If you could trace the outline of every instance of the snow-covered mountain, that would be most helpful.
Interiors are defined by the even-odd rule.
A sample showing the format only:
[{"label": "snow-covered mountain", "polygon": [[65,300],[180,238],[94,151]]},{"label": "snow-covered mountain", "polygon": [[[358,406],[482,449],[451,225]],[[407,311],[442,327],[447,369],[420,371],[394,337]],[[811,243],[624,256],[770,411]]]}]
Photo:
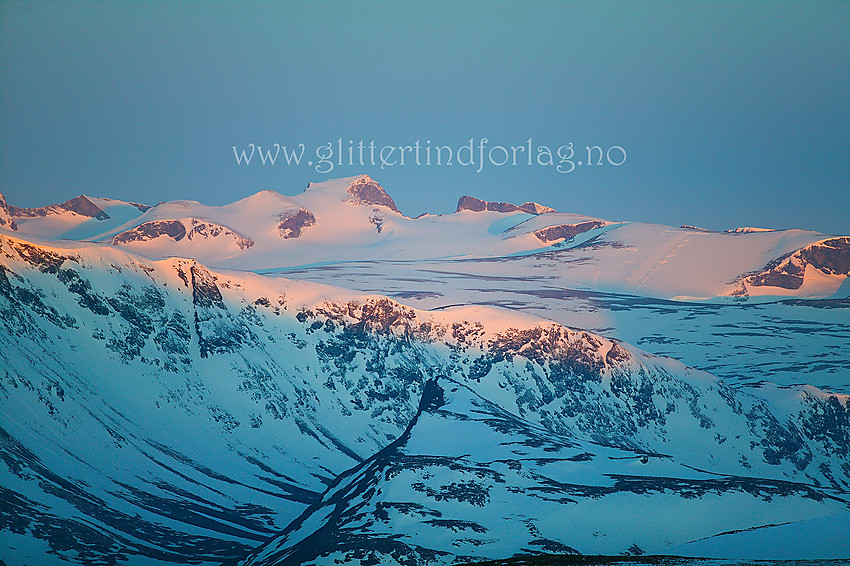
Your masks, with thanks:
[{"label": "snow-covered mountain", "polygon": [[[140,205],[106,208],[106,199],[90,199],[109,211],[111,220],[84,217],[87,239],[111,244],[151,258],[189,257],[215,268],[235,269],[308,280],[391,297],[418,308],[437,309],[452,305],[487,304],[520,310],[631,342],[653,353],[669,355],[734,382],[748,383],[768,380],[783,384],[807,384],[850,393],[850,356],[847,299],[850,295],[848,237],[793,230],[738,229],[733,233],[604,220],[575,214],[558,213],[536,202],[516,205],[461,196],[456,214],[410,218],[401,214],[391,197],[375,180],[362,176],[314,184],[292,198],[267,190],[225,206],[205,206],[195,202],[171,201],[148,209]],[[21,229],[37,235],[39,225],[28,220]],[[62,236],[78,240],[81,227]],[[126,212],[130,219],[120,223],[117,209]]]},{"label": "snow-covered mountain", "polygon": [[[722,533],[776,531],[782,539],[811,532],[812,525],[846,525],[850,504],[850,398],[808,385],[774,385],[764,360],[777,355],[759,342],[799,334],[799,347],[778,345],[797,363],[794,383],[806,383],[809,356],[838,371],[817,373],[834,390],[843,391],[848,341],[844,301],[810,297],[846,280],[846,238],[791,231],[722,234],[607,221],[550,211],[532,202],[516,208],[463,198],[456,214],[408,219],[374,180],[360,177],[313,185],[294,198],[267,191],[220,208],[177,200],[152,207],[85,198],[110,218],[85,205],[47,207],[43,215],[24,216],[11,205],[0,238],[0,559],[7,564],[335,563],[435,564],[502,558],[519,553],[697,553]],[[624,343],[613,326],[601,334],[579,329],[589,318],[572,305],[601,296],[572,288],[574,296],[525,313],[528,304],[474,305],[483,294],[539,296],[543,272],[566,285],[605,265],[599,289],[652,258],[660,285],[671,262],[686,270],[661,290],[681,295],[706,274],[734,273],[725,289],[748,291],[803,278],[790,292],[806,298],[803,306],[731,300],[718,304],[654,301],[652,310],[614,295],[596,315],[644,311],[665,321],[681,315],[682,326],[658,327],[694,352],[713,348],[750,361],[751,380],[729,381]],[[846,557],[846,544],[815,541],[799,545],[782,558]],[[688,334],[700,316],[728,334],[740,324],[758,345],[738,354],[739,336]],[[731,268],[710,254],[701,272],[695,258],[708,249],[736,255]],[[740,536],[740,556],[758,557],[762,547]],[[401,302],[362,290],[390,283]],[[338,286],[280,277],[283,266],[288,274],[335,282]],[[773,324],[759,335],[748,321]],[[56,237],[61,222],[72,230]]]}]

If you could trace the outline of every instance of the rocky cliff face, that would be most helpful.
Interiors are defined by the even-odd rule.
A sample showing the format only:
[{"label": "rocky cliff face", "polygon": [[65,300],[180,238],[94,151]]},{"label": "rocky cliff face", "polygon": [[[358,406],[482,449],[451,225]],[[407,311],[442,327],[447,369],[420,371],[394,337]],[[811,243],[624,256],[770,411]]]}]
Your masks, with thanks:
[{"label": "rocky cliff face", "polygon": [[774,260],[767,264],[762,271],[745,276],[743,280],[746,284],[753,286],[770,286],[788,289],[799,289],[803,284],[806,267],[810,266],[825,274],[846,276],[850,274],[850,238],[844,237],[830,239],[805,247],[797,251]]},{"label": "rocky cliff face", "polygon": [[526,202],[521,205],[517,205],[501,202],[492,202],[481,200],[471,196],[463,196],[459,199],[456,211],[469,210],[475,212],[490,211],[506,213],[519,211],[534,214],[542,214],[556,211],[552,208],[533,202]]},{"label": "rocky cliff face", "polygon": [[376,205],[385,206],[391,210],[400,214],[400,212],[393,200],[379,184],[367,175],[363,176],[352,182],[347,191],[352,202],[365,205]]},{"label": "rocky cliff face", "polygon": [[111,240],[114,245],[141,243],[164,236],[176,242],[183,240],[210,240],[215,239],[234,244],[240,249],[246,249],[254,246],[254,240],[228,227],[203,219],[191,218],[179,220],[157,220],[145,222],[131,229],[115,235]]},{"label": "rocky cliff face", "polygon": [[302,208],[295,212],[288,214],[283,214],[279,216],[280,223],[278,225],[278,230],[282,238],[287,239],[300,237],[305,229],[316,224],[315,216],[307,209]]},{"label": "rocky cliff face", "polygon": [[535,231],[534,234],[542,243],[550,243],[559,241],[568,240],[579,234],[604,226],[606,223],[599,221],[590,221],[574,224],[564,224],[552,226],[539,230]]},{"label": "rocky cliff face", "polygon": [[0,193],[0,228],[2,228],[10,230],[15,231],[17,228],[16,224],[9,211],[9,208],[3,195]]}]

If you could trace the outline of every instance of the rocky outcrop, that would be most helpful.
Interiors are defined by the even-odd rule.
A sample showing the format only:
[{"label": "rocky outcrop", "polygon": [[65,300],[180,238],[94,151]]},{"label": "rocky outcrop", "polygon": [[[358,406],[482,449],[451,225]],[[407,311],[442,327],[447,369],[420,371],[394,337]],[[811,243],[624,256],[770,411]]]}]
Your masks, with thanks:
[{"label": "rocky outcrop", "polygon": [[367,175],[363,176],[352,182],[347,191],[350,196],[349,200],[358,204],[384,206],[400,214],[400,212],[393,200],[379,184]]},{"label": "rocky outcrop", "polygon": [[225,226],[201,219],[192,218],[184,220],[156,220],[143,223],[136,227],[116,235],[112,239],[113,245],[143,242],[155,239],[161,236],[165,236],[175,241],[180,241],[185,238],[189,240],[198,239],[223,238],[230,239],[241,249],[251,248],[255,243],[252,239]]},{"label": "rocky outcrop", "polygon": [[533,202],[526,202],[521,205],[515,205],[510,203],[485,201],[471,196],[462,196],[458,202],[456,212],[467,210],[475,212],[490,211],[506,213],[519,211],[534,214],[542,214],[556,211],[552,208]]},{"label": "rocky outcrop", "polygon": [[180,221],[174,220],[158,220],[143,223],[136,227],[116,235],[112,239],[113,245],[135,242],[142,242],[154,239],[164,235],[176,241],[182,240],[186,235],[186,228]]},{"label": "rocky outcrop", "polygon": [[11,230],[17,230],[17,226],[14,220],[11,216],[6,202],[4,196],[0,193],[0,228]]},{"label": "rocky outcrop", "polygon": [[548,243],[554,242],[560,240],[568,240],[584,232],[604,226],[606,223],[599,221],[589,221],[576,224],[566,224],[551,226],[534,232],[534,234],[541,242]]},{"label": "rocky outcrop", "polygon": [[843,237],[828,240],[803,248],[799,253],[801,259],[811,265],[827,274],[836,275],[850,275],[850,237]]},{"label": "rocky outcrop", "polygon": [[285,239],[296,238],[300,237],[306,228],[312,226],[316,223],[316,218],[309,210],[302,208],[295,212],[285,213],[278,215],[279,224],[278,229],[281,237]]},{"label": "rocky outcrop", "polygon": [[220,238],[231,239],[241,249],[246,249],[252,247],[255,243],[251,238],[236,231],[226,226],[203,220],[193,218],[191,221],[191,227],[187,232],[187,238],[190,240],[197,238],[203,239]]},{"label": "rocky outcrop", "polygon": [[776,259],[766,265],[762,271],[744,276],[744,282],[752,287],[767,286],[793,290],[799,289],[803,284],[806,267],[810,265],[828,275],[850,276],[850,237],[841,237],[822,241]]}]

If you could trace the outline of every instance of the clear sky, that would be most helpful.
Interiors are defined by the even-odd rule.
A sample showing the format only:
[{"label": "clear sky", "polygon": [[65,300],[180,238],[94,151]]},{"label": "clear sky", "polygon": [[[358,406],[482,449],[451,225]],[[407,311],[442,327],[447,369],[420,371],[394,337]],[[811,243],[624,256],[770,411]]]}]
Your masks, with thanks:
[{"label": "clear sky", "polygon": [[[368,173],[381,183],[406,215],[452,212],[461,194],[508,202],[537,201],[561,210],[606,218],[723,229],[743,225],[808,228],[830,233],[848,233],[850,155],[850,2],[639,2],[283,2],[6,2],[0,3],[0,190],[12,205],[33,206],[63,201],[81,193],[149,203],[182,198],[220,205],[267,188],[294,195],[310,181]],[[301,164],[237,163],[232,148],[246,149],[250,143],[274,149],[274,143],[305,151]],[[459,149],[473,139],[475,165],[425,163],[425,143]],[[411,146],[420,141],[420,166],[409,149],[401,166],[397,149],[382,170],[379,151],[382,146]],[[559,174],[557,148],[573,143],[575,171]],[[586,166],[586,145],[613,149],[602,165]],[[315,150],[331,142],[335,169],[319,161]],[[514,167],[496,147],[522,146]],[[338,166],[337,142],[343,139],[344,166]],[[553,166],[543,153],[537,160],[539,145],[552,150]],[[348,140],[354,141],[354,166],[348,166]],[[483,168],[478,153],[482,138],[487,138]],[[369,163],[369,142],[376,145],[376,164]],[[526,147],[530,137],[534,159],[529,167]],[[367,146],[361,167],[356,143]]]}]

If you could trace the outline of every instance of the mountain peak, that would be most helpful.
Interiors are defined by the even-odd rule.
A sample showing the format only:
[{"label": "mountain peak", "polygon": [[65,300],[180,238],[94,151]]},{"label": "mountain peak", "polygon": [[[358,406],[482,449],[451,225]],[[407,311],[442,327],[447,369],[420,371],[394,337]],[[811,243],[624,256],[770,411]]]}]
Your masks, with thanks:
[{"label": "mountain peak", "polygon": [[6,205],[6,208],[11,216],[28,218],[43,217],[61,210],[73,212],[80,215],[103,220],[111,218],[101,207],[96,204],[88,197],[84,195],[80,195],[60,204],[34,208],[24,208]]},{"label": "mountain peak", "polygon": [[287,208],[293,208],[296,202],[290,197],[271,189],[265,189],[252,194],[226,206],[231,206],[235,208],[243,208],[274,209],[282,207]]},{"label": "mountain peak", "polygon": [[363,175],[351,183],[347,190],[351,200],[359,204],[385,206],[400,214],[402,214],[392,199],[381,186],[368,175]]},{"label": "mountain peak", "polygon": [[87,216],[101,220],[109,219],[110,217],[105,211],[94,203],[90,198],[85,195],[80,195],[59,205],[59,207],[76,213],[85,216]]}]

